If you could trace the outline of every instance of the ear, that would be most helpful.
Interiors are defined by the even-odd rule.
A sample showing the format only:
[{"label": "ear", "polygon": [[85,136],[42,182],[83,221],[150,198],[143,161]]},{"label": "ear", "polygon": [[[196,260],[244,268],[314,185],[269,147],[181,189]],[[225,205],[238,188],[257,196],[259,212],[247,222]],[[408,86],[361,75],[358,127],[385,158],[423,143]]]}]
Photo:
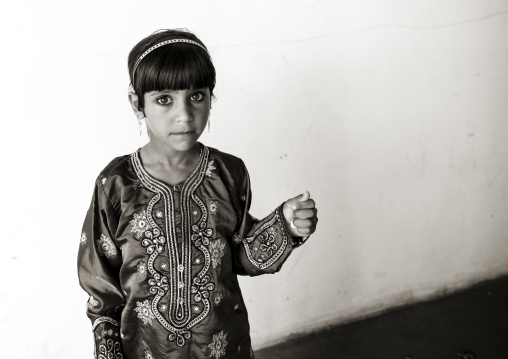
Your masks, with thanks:
[{"label": "ear", "polygon": [[143,119],[145,116],[143,111],[138,109],[138,95],[133,92],[129,91],[128,96],[128,98],[134,113],[138,119]]}]

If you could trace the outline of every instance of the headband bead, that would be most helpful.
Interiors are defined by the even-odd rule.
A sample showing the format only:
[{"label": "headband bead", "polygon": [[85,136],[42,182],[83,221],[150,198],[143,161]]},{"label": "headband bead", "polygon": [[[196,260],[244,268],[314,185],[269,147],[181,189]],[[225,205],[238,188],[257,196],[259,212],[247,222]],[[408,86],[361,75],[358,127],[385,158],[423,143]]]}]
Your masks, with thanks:
[{"label": "headband bead", "polygon": [[167,40],[156,44],[145,51],[139,58],[135,63],[133,72],[132,77],[133,81],[136,71],[136,70],[140,62],[150,53],[160,47],[163,46],[175,43],[186,43],[194,45],[199,47],[203,49],[208,54],[207,50],[204,46],[197,42],[192,40],[186,39],[170,39],[172,40]]}]

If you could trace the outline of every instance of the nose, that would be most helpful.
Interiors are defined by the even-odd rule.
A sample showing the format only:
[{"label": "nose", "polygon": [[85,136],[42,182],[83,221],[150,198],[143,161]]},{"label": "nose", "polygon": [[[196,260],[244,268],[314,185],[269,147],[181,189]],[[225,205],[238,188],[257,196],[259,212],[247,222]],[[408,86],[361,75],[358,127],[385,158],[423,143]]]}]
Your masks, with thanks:
[{"label": "nose", "polygon": [[193,117],[190,104],[185,101],[178,101],[174,109],[176,114],[176,118],[177,122],[188,122],[193,120]]}]

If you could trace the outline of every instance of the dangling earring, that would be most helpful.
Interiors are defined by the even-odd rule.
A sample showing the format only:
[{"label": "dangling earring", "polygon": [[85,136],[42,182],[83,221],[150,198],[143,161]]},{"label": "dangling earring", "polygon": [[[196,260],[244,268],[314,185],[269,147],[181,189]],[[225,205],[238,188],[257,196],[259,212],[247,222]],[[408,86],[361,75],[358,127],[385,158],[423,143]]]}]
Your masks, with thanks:
[{"label": "dangling earring", "polygon": [[207,121],[208,133],[210,133],[210,122],[211,110],[210,108],[208,120]]},{"label": "dangling earring", "polygon": [[138,118],[138,129],[140,137],[141,139],[142,133],[142,119],[140,118]]}]

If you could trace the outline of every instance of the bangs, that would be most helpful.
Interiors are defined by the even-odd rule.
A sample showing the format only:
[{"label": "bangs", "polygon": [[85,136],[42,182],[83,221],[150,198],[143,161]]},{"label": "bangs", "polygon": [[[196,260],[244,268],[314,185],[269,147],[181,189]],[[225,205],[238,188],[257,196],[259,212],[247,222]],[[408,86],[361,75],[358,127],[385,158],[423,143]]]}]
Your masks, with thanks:
[{"label": "bangs", "polygon": [[144,58],[139,65],[136,71],[136,77],[134,86],[136,93],[143,94],[152,91],[177,90],[182,90],[202,88],[209,88],[212,94],[215,84],[215,70],[208,54],[202,49],[193,45],[176,43],[171,45],[162,47],[151,53]]}]

